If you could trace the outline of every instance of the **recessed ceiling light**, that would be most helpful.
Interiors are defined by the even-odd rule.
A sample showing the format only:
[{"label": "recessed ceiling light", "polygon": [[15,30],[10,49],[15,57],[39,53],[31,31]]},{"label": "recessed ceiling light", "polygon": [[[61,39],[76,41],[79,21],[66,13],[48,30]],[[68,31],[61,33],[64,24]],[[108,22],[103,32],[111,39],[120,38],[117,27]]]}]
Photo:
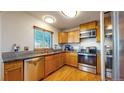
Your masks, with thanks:
[{"label": "recessed ceiling light", "polygon": [[72,18],[76,16],[77,16],[78,12],[76,11],[61,11],[61,13],[65,16]]},{"label": "recessed ceiling light", "polygon": [[53,16],[47,15],[43,17],[44,22],[49,23],[50,23],[50,24],[55,22],[56,20]]}]

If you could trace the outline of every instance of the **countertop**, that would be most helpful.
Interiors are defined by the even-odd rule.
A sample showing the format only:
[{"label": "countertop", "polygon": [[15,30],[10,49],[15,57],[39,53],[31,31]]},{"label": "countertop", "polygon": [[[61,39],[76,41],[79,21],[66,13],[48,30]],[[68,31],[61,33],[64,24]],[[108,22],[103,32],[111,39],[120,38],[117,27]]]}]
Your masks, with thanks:
[{"label": "countertop", "polygon": [[62,51],[58,50],[60,51],[54,51],[46,53],[38,53],[33,51],[19,52],[10,52],[2,53],[2,58],[3,62],[9,62],[19,60],[23,60],[37,57],[39,57],[43,56],[41,57],[51,55],[64,52],[66,51]]},{"label": "countertop", "polygon": [[59,53],[79,53],[76,51],[68,51],[59,50],[55,51],[51,51],[47,53],[43,52],[27,51],[23,52],[25,51],[19,52],[8,52],[2,53],[2,58],[3,62],[10,62],[19,60],[23,60],[37,57],[43,57],[56,54]]}]

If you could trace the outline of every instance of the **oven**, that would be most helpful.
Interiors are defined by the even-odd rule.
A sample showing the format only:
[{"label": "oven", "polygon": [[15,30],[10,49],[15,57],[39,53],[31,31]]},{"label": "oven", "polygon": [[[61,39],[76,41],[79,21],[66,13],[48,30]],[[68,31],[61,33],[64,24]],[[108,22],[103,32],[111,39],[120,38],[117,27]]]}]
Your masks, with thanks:
[{"label": "oven", "polygon": [[82,64],[93,65],[91,66],[96,66],[96,54],[92,55],[84,54],[79,54],[78,57],[78,62]]},{"label": "oven", "polygon": [[96,71],[97,65],[97,54],[92,54],[82,53],[78,53],[78,59],[79,69],[84,71],[89,72],[96,74],[98,72]]}]

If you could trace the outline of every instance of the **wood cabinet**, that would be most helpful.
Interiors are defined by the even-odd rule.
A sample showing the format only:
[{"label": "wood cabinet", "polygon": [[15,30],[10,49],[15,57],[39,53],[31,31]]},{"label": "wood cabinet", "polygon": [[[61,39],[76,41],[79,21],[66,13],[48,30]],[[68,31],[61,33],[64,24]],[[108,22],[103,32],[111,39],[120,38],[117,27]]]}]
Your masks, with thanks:
[{"label": "wood cabinet", "polygon": [[55,61],[54,61],[56,65],[55,70],[59,69],[63,64],[62,65],[61,57],[61,53],[53,55],[53,57]]},{"label": "wood cabinet", "polygon": [[65,55],[66,57],[65,53],[66,55],[65,51],[64,53],[61,53],[61,61],[62,67],[65,63]]},{"label": "wood cabinet", "polygon": [[51,55],[45,57],[45,76],[47,76],[54,71],[58,69],[64,65],[64,53],[60,53]]},{"label": "wood cabinet", "polygon": [[7,81],[23,81],[24,80],[23,75],[23,61],[16,61],[12,62],[4,63],[4,80]]},{"label": "wood cabinet", "polygon": [[80,25],[80,30],[81,30],[84,31],[82,30],[86,31],[84,30],[96,29],[97,23],[97,21],[94,21],[86,23]]},{"label": "wood cabinet", "polygon": [[68,32],[68,43],[78,43],[80,41],[79,37],[80,33],[79,35],[79,30],[75,31],[77,30]]},{"label": "wood cabinet", "polygon": [[100,74],[101,72],[101,62],[100,53],[98,53],[97,56],[97,73]]},{"label": "wood cabinet", "polygon": [[67,53],[65,53],[65,64],[70,65],[70,58],[71,60],[70,55],[67,51]]},{"label": "wood cabinet", "polygon": [[66,52],[65,63],[65,64],[70,65],[76,67],[78,66],[78,54],[75,52],[68,52],[67,54]]},{"label": "wood cabinet", "polygon": [[59,32],[58,35],[58,42],[61,43],[78,43],[80,39],[79,38],[79,30],[74,30],[76,31],[64,32]]},{"label": "wood cabinet", "polygon": [[46,56],[45,59],[45,76],[46,76],[54,71],[54,70],[56,66],[54,65],[56,65],[54,61],[54,59],[52,55],[48,56]]},{"label": "wood cabinet", "polygon": [[100,42],[100,26],[97,26],[96,29],[96,41],[99,42]]},{"label": "wood cabinet", "polygon": [[[107,26],[111,26],[112,25],[111,18],[112,17],[105,17],[104,19],[104,23],[105,29],[109,27]],[[96,35],[97,33],[96,41],[99,42],[100,42],[100,24],[96,26],[96,30],[97,32]]]},{"label": "wood cabinet", "polygon": [[105,17],[104,19],[104,23],[105,27],[109,27],[107,26],[112,25],[111,17]]},{"label": "wood cabinet", "polygon": [[58,43],[62,44],[63,43],[67,43],[68,41],[68,33],[66,32],[59,32],[58,35]]},{"label": "wood cabinet", "polygon": [[72,43],[73,41],[73,35],[74,35],[72,31],[70,32],[68,32],[68,43]]}]

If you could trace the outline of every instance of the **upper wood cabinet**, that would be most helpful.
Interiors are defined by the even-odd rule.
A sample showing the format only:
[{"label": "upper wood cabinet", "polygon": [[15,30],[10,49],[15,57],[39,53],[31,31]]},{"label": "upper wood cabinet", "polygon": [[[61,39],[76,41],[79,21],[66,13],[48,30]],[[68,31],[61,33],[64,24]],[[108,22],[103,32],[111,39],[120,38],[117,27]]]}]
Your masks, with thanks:
[{"label": "upper wood cabinet", "polygon": [[68,32],[68,43],[72,43],[73,41],[73,35],[74,35],[72,31],[70,32]]},{"label": "upper wood cabinet", "polygon": [[111,17],[105,17],[104,19],[104,23],[105,27],[110,26],[108,25],[112,25]]},{"label": "upper wood cabinet", "polygon": [[58,35],[58,43],[67,43],[68,41],[68,33],[66,32],[59,32]]},{"label": "upper wood cabinet", "polygon": [[100,42],[100,28],[99,24],[96,28],[96,41],[99,42]]},{"label": "upper wood cabinet", "polygon": [[[105,30],[108,26],[112,25],[111,18],[112,17],[105,17],[104,20],[104,24]],[[96,32],[97,30],[96,35],[97,35],[96,40],[98,42],[100,42],[100,24],[96,26]]]},{"label": "upper wood cabinet", "polygon": [[75,31],[65,32],[59,32],[58,35],[58,42],[61,43],[78,43],[80,41],[79,36],[79,30],[73,30]]},{"label": "upper wood cabinet", "polygon": [[75,31],[77,30],[68,32],[68,43],[78,43],[80,41],[79,36],[79,30]]},{"label": "upper wood cabinet", "polygon": [[96,29],[97,23],[97,21],[94,21],[86,23],[80,25],[80,30],[81,30],[84,31],[82,30],[86,31],[84,30]]},{"label": "upper wood cabinet", "polygon": [[10,62],[4,63],[4,80],[7,81],[23,81],[24,80],[23,77],[23,61],[13,61],[15,62]]}]

